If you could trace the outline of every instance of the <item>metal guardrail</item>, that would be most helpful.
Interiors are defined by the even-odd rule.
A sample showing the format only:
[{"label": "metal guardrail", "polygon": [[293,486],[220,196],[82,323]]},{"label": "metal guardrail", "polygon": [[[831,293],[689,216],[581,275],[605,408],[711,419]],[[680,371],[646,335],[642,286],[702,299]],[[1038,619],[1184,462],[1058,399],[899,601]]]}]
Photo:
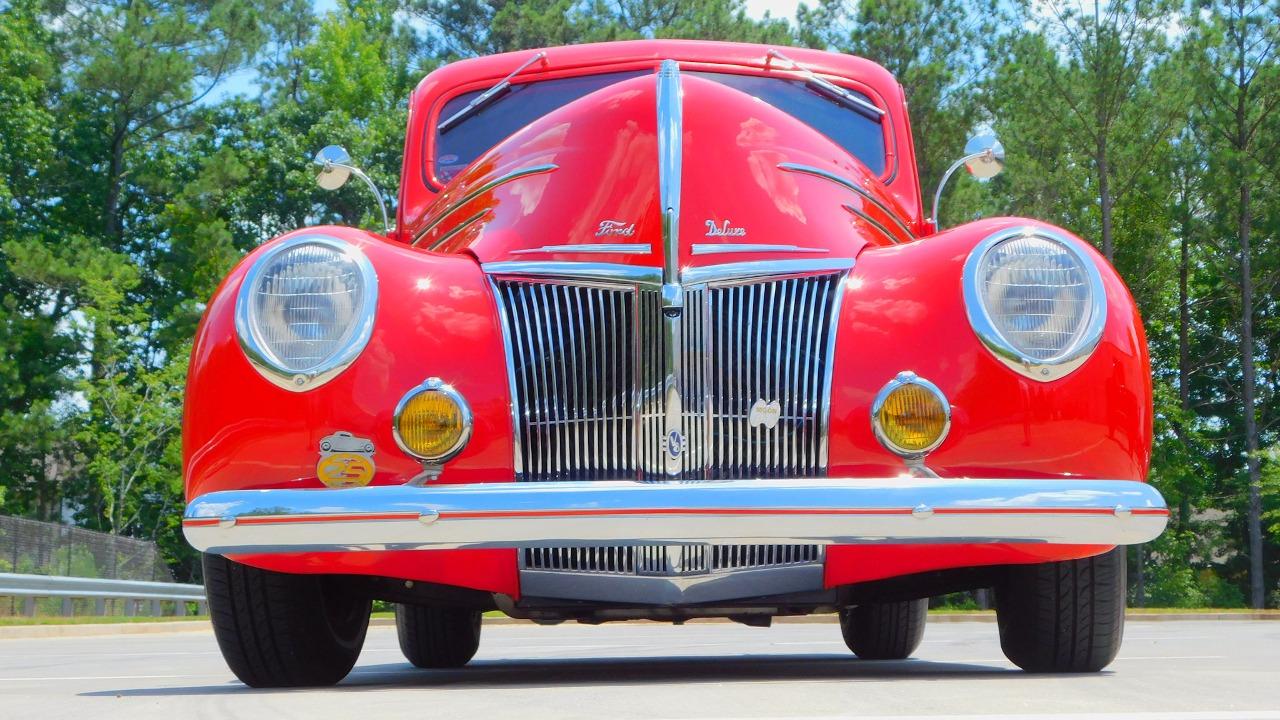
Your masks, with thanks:
[{"label": "metal guardrail", "polygon": [[24,613],[29,616],[35,615],[35,600],[42,598],[62,598],[62,615],[71,615],[75,599],[95,599],[95,614],[104,615],[107,601],[123,600],[127,617],[137,614],[138,603],[148,602],[152,615],[161,616],[161,601],[175,602],[176,615],[187,615],[187,603],[197,603],[199,614],[207,614],[207,604],[204,586],[198,585],[156,582],[6,573],[0,573],[0,597],[19,597],[24,599]]}]

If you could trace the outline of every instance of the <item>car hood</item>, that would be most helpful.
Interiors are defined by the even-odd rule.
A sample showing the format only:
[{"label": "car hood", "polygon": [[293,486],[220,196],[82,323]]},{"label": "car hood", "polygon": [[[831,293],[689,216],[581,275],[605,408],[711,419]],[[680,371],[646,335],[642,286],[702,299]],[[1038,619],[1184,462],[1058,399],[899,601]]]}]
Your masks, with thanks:
[{"label": "car hood", "polygon": [[648,75],[617,83],[547,114],[498,144],[450,182],[428,211],[424,226],[414,234],[417,246],[444,252],[471,252],[483,263],[530,261],[608,263],[662,268],[665,260],[660,174],[666,170],[668,185],[679,178],[667,204],[675,204],[678,265],[682,270],[727,263],[850,260],[869,244],[884,244],[910,238],[905,214],[870,171],[841,147],[795,118],[747,94],[701,77],[679,76],[678,120],[667,160],[659,161],[658,75]]}]

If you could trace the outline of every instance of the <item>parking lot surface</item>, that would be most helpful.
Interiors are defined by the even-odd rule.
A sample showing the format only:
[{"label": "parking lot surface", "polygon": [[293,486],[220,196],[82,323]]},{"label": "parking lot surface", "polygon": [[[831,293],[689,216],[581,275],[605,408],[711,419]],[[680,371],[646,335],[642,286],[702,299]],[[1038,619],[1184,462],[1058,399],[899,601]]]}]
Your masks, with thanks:
[{"label": "parking lot surface", "polygon": [[835,624],[779,624],[766,630],[730,624],[562,626],[507,625],[486,627],[480,652],[469,667],[452,671],[423,671],[410,666],[399,652],[393,627],[372,627],[358,666],[348,679],[334,688],[277,691],[251,690],[238,683],[224,665],[210,632],[100,637],[0,640],[0,718],[287,718],[363,720],[394,717],[455,718],[773,718],[998,716],[1010,718],[1071,717],[1256,720],[1280,717],[1280,621],[1134,622],[1130,621],[1119,659],[1104,674],[1043,677],[1020,672],[1000,654],[994,623],[931,623],[916,657],[906,661],[858,661],[845,649]]}]

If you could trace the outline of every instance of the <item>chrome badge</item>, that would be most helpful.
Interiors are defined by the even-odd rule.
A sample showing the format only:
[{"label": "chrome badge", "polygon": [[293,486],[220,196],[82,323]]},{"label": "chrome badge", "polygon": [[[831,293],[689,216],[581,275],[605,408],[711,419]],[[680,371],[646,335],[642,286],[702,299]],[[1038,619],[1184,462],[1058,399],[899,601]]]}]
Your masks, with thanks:
[{"label": "chrome badge", "polygon": [[763,399],[757,399],[750,409],[748,417],[749,426],[753,429],[762,425],[769,429],[775,429],[780,419],[781,413],[779,401],[775,400],[767,402]]},{"label": "chrome badge", "polygon": [[635,224],[617,220],[601,220],[594,237],[608,237],[615,236],[630,237],[634,235],[635,231]]},{"label": "chrome badge", "polygon": [[667,437],[667,451],[671,458],[675,459],[680,457],[684,450],[685,444],[685,440],[683,434],[678,430],[671,430]]},{"label": "chrome badge", "polygon": [[742,237],[748,235],[745,227],[733,226],[729,220],[724,220],[723,223],[718,223],[712,219],[707,219],[705,223],[707,230],[705,234],[706,237]]},{"label": "chrome badge", "polygon": [[320,445],[320,457],[316,469],[318,479],[327,487],[334,488],[362,487],[368,485],[373,478],[375,469],[373,458],[374,446],[371,440],[353,436],[350,432],[339,431],[322,439]]}]

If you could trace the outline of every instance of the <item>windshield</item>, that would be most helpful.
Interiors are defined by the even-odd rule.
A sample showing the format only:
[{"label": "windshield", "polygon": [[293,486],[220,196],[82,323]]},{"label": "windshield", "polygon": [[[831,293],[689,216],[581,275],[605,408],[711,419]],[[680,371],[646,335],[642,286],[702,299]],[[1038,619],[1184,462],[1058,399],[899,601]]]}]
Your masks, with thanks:
[{"label": "windshield", "polygon": [[[611,84],[650,73],[646,70],[578,76],[512,85],[510,92],[442,132],[437,132],[435,144],[435,170],[437,177],[446,182],[483,153],[521,128],[560,107]],[[822,133],[861,161],[876,175],[884,174],[886,166],[885,138],[881,123],[815,91],[799,80],[724,73],[692,72],[688,74],[716,81],[757,98],[793,116]],[[450,118],[484,91],[480,89],[453,97],[440,112],[440,118]],[[844,88],[870,101],[864,94]]]}]

